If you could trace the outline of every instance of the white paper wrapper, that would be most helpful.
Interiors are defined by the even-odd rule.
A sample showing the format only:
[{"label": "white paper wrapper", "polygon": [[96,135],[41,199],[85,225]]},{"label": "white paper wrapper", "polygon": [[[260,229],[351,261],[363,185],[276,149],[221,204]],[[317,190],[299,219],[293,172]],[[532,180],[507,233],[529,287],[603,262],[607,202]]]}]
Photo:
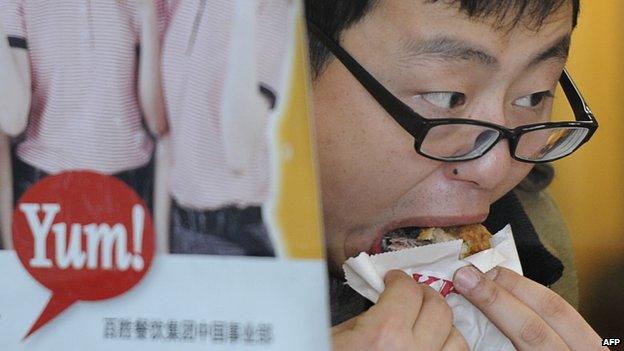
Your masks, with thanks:
[{"label": "white paper wrapper", "polygon": [[443,294],[453,311],[455,327],[462,333],[472,350],[481,350],[494,351],[515,350],[510,340],[475,307],[463,297],[453,291],[452,280],[454,272],[461,267],[472,264],[484,273],[496,266],[501,266],[523,274],[510,225],[509,224],[491,238],[492,248],[478,253],[461,260],[459,258],[462,242],[461,240],[428,245],[399,251],[373,255],[362,253],[358,256],[347,260],[343,267],[348,285],[375,304],[384,288],[383,278],[389,270],[400,269],[421,282],[426,283]]}]

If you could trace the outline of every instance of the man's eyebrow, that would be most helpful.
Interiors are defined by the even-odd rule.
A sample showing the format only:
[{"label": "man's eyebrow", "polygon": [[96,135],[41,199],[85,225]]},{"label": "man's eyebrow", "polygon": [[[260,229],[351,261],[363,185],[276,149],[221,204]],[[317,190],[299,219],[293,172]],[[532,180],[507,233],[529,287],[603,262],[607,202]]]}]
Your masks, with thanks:
[{"label": "man's eyebrow", "polygon": [[497,58],[490,54],[483,48],[471,44],[465,41],[450,37],[444,36],[440,36],[422,41],[417,41],[413,39],[409,39],[404,42],[402,48],[403,53],[398,57],[399,61],[409,61],[426,60],[463,61],[467,60],[476,62],[482,65],[492,68],[496,68],[499,64]]},{"label": "man's eyebrow", "polygon": [[553,59],[565,61],[567,59],[569,52],[571,40],[571,35],[567,34],[558,40],[550,47],[538,54],[533,58],[529,64],[529,66],[532,66],[548,60]]}]

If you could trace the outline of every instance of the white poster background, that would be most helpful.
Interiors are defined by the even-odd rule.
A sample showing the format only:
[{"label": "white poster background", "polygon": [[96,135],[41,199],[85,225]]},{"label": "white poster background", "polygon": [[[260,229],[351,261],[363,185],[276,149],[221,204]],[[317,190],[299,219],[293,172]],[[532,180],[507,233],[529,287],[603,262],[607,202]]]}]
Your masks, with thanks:
[{"label": "white poster background", "polygon": [[[25,350],[33,351],[44,350],[116,350],[290,350],[304,351],[330,350],[329,320],[325,263],[321,260],[278,260],[271,258],[234,257],[197,255],[156,255],[146,276],[132,289],[117,298],[96,302],[77,302],[22,342],[23,337],[40,314],[51,296],[51,292],[33,279],[22,267],[14,251],[0,251],[0,273],[5,283],[0,286],[0,351]],[[219,323],[271,327],[270,342],[243,342],[243,329],[240,329],[240,341],[229,342],[226,329],[225,341],[214,341],[210,335],[203,339],[197,336],[191,341],[160,339],[151,339],[149,330],[145,339],[137,338],[133,323],[139,319],[164,322],[163,331],[167,336],[166,324],[171,321],[192,321],[196,323]],[[132,321],[131,338],[105,337],[106,318]]]}]

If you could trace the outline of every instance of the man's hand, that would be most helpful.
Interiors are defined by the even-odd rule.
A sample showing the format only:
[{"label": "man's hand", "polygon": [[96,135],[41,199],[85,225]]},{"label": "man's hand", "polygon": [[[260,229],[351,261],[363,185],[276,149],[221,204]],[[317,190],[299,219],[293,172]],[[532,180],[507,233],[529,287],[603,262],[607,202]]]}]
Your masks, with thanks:
[{"label": "man's hand", "polygon": [[420,284],[401,271],[394,270],[388,273],[385,278],[385,290],[381,295],[377,304],[361,315],[332,328],[333,349],[338,351],[353,350],[364,351],[381,350],[385,351],[420,350],[469,350],[468,345],[462,336],[452,325],[452,311],[442,296],[427,285]]},{"label": "man's hand", "polygon": [[601,339],[574,308],[568,304],[565,300],[549,289],[510,270],[503,268],[496,268],[485,275],[473,267],[465,267],[455,272],[454,283],[455,287],[461,294],[478,308],[510,339],[518,350],[605,350],[601,345]]},{"label": "man's hand", "polygon": [[153,123],[152,131],[156,136],[161,137],[165,136],[169,131],[169,126],[166,118],[163,113],[158,116]]}]

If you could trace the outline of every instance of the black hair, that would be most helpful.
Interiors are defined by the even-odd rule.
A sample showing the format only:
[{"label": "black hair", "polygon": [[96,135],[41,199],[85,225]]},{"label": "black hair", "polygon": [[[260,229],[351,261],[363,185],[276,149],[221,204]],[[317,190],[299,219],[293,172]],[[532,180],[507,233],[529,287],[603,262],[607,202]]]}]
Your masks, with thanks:
[{"label": "black hair", "polygon": [[[495,1],[489,0],[425,0],[432,3],[442,1],[450,5],[455,5],[459,2],[459,10],[465,13],[470,18],[480,19],[487,18],[494,18],[496,27],[502,28],[512,28],[521,23],[538,30],[548,16],[565,4],[571,1],[573,13],[573,26],[576,26],[580,5],[580,0],[499,0]],[[305,11],[308,22],[313,22],[329,36],[339,43],[341,33],[362,19],[378,4],[379,0],[305,0]],[[315,37],[309,36],[309,52],[312,74],[315,79],[319,76],[330,57],[329,52]]]}]

